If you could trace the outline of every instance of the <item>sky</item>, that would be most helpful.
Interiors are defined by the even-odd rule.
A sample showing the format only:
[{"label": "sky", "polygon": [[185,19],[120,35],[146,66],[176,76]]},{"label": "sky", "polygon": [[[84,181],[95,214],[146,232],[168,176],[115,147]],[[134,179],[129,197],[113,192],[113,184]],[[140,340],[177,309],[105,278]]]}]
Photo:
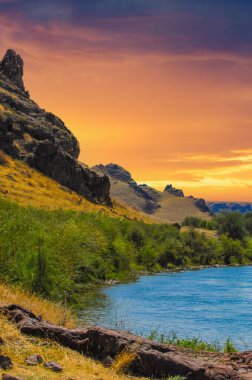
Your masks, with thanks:
[{"label": "sky", "polygon": [[18,0],[0,0],[0,55],[4,55],[6,48],[15,49],[25,60],[25,84],[32,97],[39,105],[61,117],[79,140],[81,148],[80,160],[90,165],[114,162],[128,169],[139,183],[145,183],[162,190],[168,183],[183,189],[186,195],[192,195],[210,200],[252,201],[252,0]]}]

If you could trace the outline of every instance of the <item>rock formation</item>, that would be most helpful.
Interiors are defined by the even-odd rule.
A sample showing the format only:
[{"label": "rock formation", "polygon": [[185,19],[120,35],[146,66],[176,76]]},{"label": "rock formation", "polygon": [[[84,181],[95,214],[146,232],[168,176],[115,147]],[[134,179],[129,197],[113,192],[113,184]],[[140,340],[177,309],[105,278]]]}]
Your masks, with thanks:
[{"label": "rock formation", "polygon": [[[160,207],[158,203],[160,195],[158,191],[146,185],[138,185],[136,181],[132,178],[131,174],[127,170],[120,166],[113,163],[105,165],[97,165],[91,169],[94,170],[98,173],[102,173],[107,175],[111,178],[115,180],[120,181],[125,183],[133,190],[137,197],[141,198],[144,202],[143,211],[148,214],[152,214],[154,211]],[[133,205],[128,204],[131,206]]]},{"label": "rock formation", "polygon": [[12,50],[8,50],[0,64],[0,149],[14,158],[19,159],[65,186],[92,201],[98,203],[111,205],[111,202],[109,193],[110,185],[108,177],[103,175],[101,176],[90,170],[83,164],[78,161],[80,150],[78,141],[65,125],[63,121],[51,113],[47,112],[39,107],[34,101],[30,100],[28,92],[25,91],[23,80],[23,59]]},{"label": "rock formation", "polygon": [[105,165],[97,165],[91,169],[101,174],[105,174],[110,178],[111,188],[111,196],[116,200],[125,205],[136,209],[149,215],[158,222],[173,223],[182,223],[185,217],[189,216],[193,216],[205,219],[208,219],[209,215],[208,214],[209,210],[203,199],[199,200],[193,197],[188,197],[184,196],[183,190],[177,189],[171,185],[167,185],[164,191],[159,191],[145,184],[138,184],[132,177],[131,173],[122,167],[113,163]]},{"label": "rock formation", "polygon": [[180,197],[184,197],[184,195],[183,190],[179,189],[176,189],[176,188],[171,185],[173,184],[170,184],[166,186],[164,190],[164,191],[169,193],[175,196]]},{"label": "rock formation", "polygon": [[157,343],[129,333],[120,331],[116,331],[98,327],[91,327],[72,330],[51,324],[40,317],[35,316],[32,312],[17,305],[11,305],[0,308],[0,312],[6,316],[17,325],[22,333],[43,338],[52,339],[65,346],[96,359],[106,362],[106,358],[110,358],[108,365],[121,353],[126,351],[134,353],[132,360],[129,366],[129,372],[134,375],[139,375],[154,378],[166,378],[170,376],[181,376],[187,380],[251,380],[252,352],[229,354],[202,352],[196,352],[174,346]]},{"label": "rock formation", "polygon": [[0,69],[4,76],[7,78],[14,84],[24,92],[25,90],[24,84],[23,81],[23,71],[24,63],[20,55],[17,55],[14,50],[8,49],[0,65]]}]

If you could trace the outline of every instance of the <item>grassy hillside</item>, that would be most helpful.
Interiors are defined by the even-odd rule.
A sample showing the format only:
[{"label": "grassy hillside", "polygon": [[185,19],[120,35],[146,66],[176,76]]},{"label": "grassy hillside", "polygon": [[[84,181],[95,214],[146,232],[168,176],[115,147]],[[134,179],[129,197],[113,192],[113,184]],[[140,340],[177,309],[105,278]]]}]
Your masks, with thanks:
[{"label": "grassy hillside", "polygon": [[153,216],[156,220],[160,222],[164,222],[165,220],[169,220],[169,222],[173,223],[177,222],[180,223],[184,220],[186,216],[192,216],[200,218],[206,220],[210,220],[211,218],[208,213],[203,213],[195,206],[194,202],[191,198],[187,197],[177,197],[170,194],[166,192],[163,192],[161,198],[160,203],[161,207],[157,210]]},{"label": "grassy hillside", "polygon": [[[150,216],[153,220],[159,223],[180,223],[188,216],[192,216],[207,220],[210,220],[211,218],[208,213],[204,213],[199,210],[195,205],[194,200],[188,197],[177,197],[166,192],[160,193],[160,199],[158,203],[160,207],[155,210]],[[141,212],[145,207],[146,203],[145,199],[137,194],[132,187],[129,186],[128,183],[122,181],[116,180],[110,176],[111,188],[111,194],[112,198],[125,205],[125,207],[130,207]]]},{"label": "grassy hillside", "polygon": [[[50,341],[36,338],[30,338],[21,334],[18,328],[11,323],[4,317],[0,315],[0,336],[5,343],[0,350],[1,354],[9,356],[12,360],[14,367],[7,373],[10,375],[32,380],[77,379],[96,380],[100,379],[107,380],[125,380],[128,378],[120,374],[120,367],[118,364],[123,364],[123,359],[119,357],[113,368],[107,369],[102,365],[71,350]],[[32,310],[51,322],[69,327],[74,327],[75,322],[70,313],[59,305],[41,299],[33,295],[12,287],[8,287],[0,283],[0,305],[15,303]],[[25,358],[34,354],[41,355],[44,361],[55,361],[63,366],[63,373],[59,374],[52,372],[40,365],[36,367],[30,367],[25,364]],[[0,375],[8,371],[0,370]]]},{"label": "grassy hillside", "polygon": [[110,208],[92,203],[79,195],[63,187],[53,180],[36,171],[19,161],[14,160],[0,151],[0,195],[4,198],[18,203],[25,206],[33,206],[51,210],[60,208],[86,212],[99,212],[114,217],[123,217],[133,219],[142,220],[148,223],[152,220],[144,214],[124,206],[115,200],[114,207]]}]

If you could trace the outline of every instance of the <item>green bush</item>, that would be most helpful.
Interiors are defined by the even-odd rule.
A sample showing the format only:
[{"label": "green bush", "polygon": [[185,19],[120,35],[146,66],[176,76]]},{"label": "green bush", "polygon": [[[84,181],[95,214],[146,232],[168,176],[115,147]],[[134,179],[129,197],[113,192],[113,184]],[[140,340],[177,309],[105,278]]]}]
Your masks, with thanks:
[{"label": "green bush", "polygon": [[252,244],[251,240],[242,243],[238,240],[234,240],[225,235],[220,240],[213,238],[208,238],[204,235],[193,230],[181,233],[175,227],[164,224],[157,224],[149,225],[142,222],[113,218],[97,213],[86,213],[63,210],[49,211],[28,207],[22,207],[0,198],[0,281],[21,285],[27,289],[55,299],[61,299],[62,295],[68,294],[68,299],[74,298],[76,294],[85,288],[109,279],[129,279],[137,272],[142,270],[157,271],[177,267],[185,267],[199,265],[211,265],[219,263],[235,263],[252,262],[251,248]]}]

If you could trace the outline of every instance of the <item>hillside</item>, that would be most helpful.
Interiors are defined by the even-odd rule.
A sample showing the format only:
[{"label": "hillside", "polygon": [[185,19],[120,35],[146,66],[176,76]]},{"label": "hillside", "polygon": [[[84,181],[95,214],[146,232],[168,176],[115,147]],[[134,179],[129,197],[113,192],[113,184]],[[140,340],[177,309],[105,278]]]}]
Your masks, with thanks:
[{"label": "hillside", "polygon": [[79,144],[76,138],[59,118],[51,113],[40,108],[35,102],[30,99],[30,95],[25,89],[23,81],[23,71],[24,63],[21,57],[12,50],[8,50],[0,64],[0,149],[14,158],[22,161],[63,185],[88,199],[93,202],[101,204],[111,205],[111,201],[109,193],[110,182],[106,176],[100,176],[87,168],[88,167],[78,161],[80,151]]},{"label": "hillside", "polygon": [[174,188],[170,185],[167,186],[163,192],[157,190],[145,185],[138,185],[127,170],[116,164],[110,164],[106,165],[98,165],[92,168],[92,169],[101,174],[105,174],[109,177],[111,185],[110,193],[111,197],[123,204],[145,213],[158,222],[167,223],[180,223],[188,216],[194,216],[203,219],[210,219],[207,207],[203,199],[198,199],[191,197],[185,197],[182,191]]},{"label": "hillside", "polygon": [[1,197],[25,206],[33,206],[50,210],[57,209],[66,209],[84,212],[97,212],[114,217],[121,217],[131,219],[141,220],[148,223],[152,220],[146,215],[128,207],[126,207],[115,201],[113,208],[103,205],[99,205],[91,202],[82,196],[59,184],[55,181],[28,166],[20,161],[15,160],[9,156],[0,151],[0,197]]}]

